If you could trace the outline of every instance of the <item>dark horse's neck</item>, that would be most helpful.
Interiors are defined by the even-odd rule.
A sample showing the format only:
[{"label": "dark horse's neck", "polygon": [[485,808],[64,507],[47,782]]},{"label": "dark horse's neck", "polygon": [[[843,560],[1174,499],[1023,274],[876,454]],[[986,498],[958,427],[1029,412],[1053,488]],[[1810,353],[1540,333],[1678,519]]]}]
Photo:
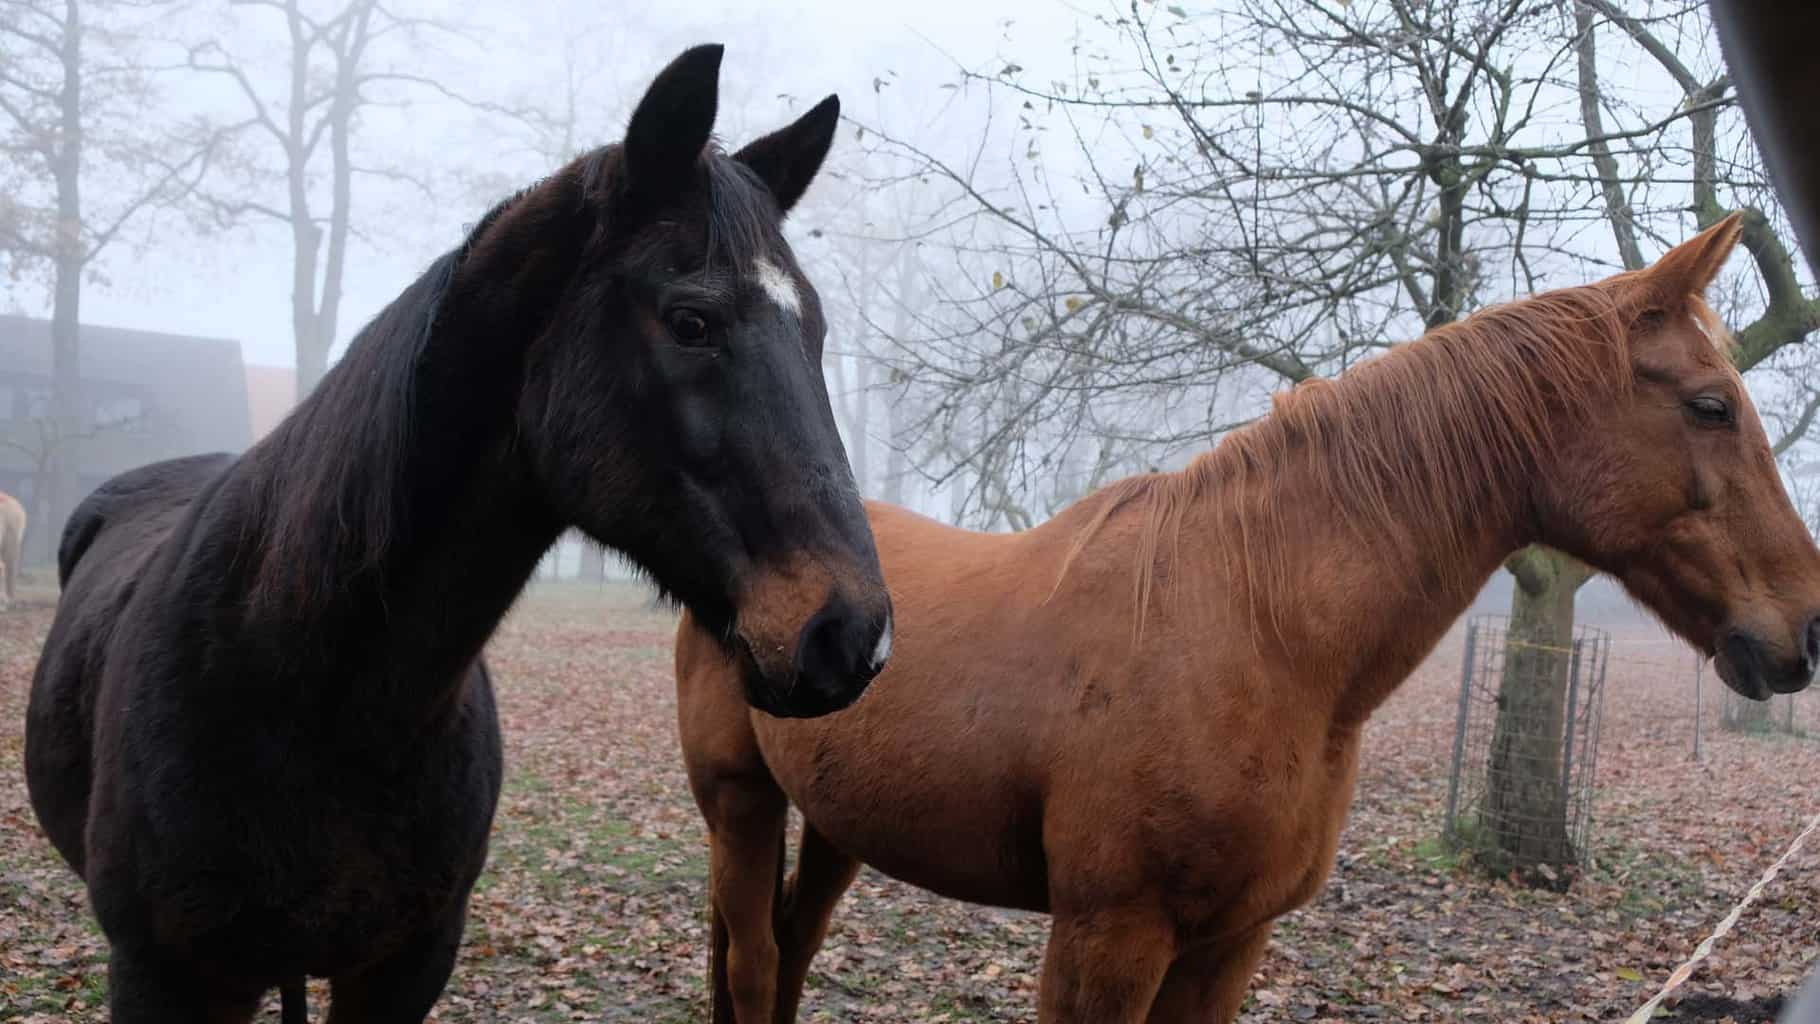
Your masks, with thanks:
[{"label": "dark horse's neck", "polygon": [[[1595,408],[1622,399],[1630,379],[1623,329],[1608,299],[1594,288],[1565,290],[1491,309],[1393,350],[1332,381],[1313,382],[1279,401],[1271,416],[1231,437],[1187,469],[1150,486],[1165,493],[1153,509],[1177,505],[1194,526],[1176,530],[1212,571],[1195,575],[1233,596],[1261,640],[1300,677],[1323,682],[1343,720],[1362,721],[1422,661],[1510,553],[1539,539],[1532,498],[1536,481],[1550,472],[1563,438]],[[1151,519],[1168,530],[1168,513]]]},{"label": "dark horse's neck", "polygon": [[285,642],[310,645],[300,660],[321,668],[319,675],[381,681],[377,693],[409,692],[429,701],[453,691],[563,525],[543,502],[515,445],[514,416],[526,349],[544,319],[518,310],[551,308],[561,282],[513,281],[522,294],[502,304],[499,285],[480,290],[489,306],[462,294],[464,276],[488,271],[463,266],[472,241],[438,261],[362,330],[345,356],[279,427],[241,460],[235,471],[251,506],[249,539],[254,545],[244,607],[251,623],[280,629]]}]

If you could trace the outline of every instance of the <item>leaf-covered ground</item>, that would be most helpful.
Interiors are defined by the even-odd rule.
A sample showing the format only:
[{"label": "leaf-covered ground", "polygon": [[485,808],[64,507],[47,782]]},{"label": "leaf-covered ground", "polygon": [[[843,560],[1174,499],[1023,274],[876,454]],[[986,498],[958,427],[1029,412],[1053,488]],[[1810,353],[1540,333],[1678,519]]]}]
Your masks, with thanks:
[{"label": "leaf-covered ground", "polygon": [[[1709,684],[1706,757],[1692,761],[1691,660],[1654,633],[1621,635],[1606,707],[1593,838],[1597,868],[1564,896],[1482,879],[1434,840],[1444,807],[1460,643],[1452,637],[1368,726],[1360,784],[1333,879],[1315,903],[1281,922],[1242,1021],[1619,1021],[1640,1004],[1820,807],[1820,742],[1723,734],[1715,728],[1718,698]],[[527,596],[491,646],[507,737],[508,774],[488,870],[474,899],[463,957],[435,1017],[444,1022],[693,1021],[705,1018],[704,839],[677,756],[669,659],[672,618],[629,587],[546,586]],[[867,871],[844,904],[804,1002],[808,1021],[1031,1021],[1045,918],[939,901]],[[48,593],[0,617],[0,1022],[105,1021],[105,949],[88,916],[82,890],[42,837],[28,805],[21,769],[23,716],[31,669],[51,615]],[[1799,855],[1672,1005],[1666,1020],[1767,1021],[1820,954],[1820,848]]]}]

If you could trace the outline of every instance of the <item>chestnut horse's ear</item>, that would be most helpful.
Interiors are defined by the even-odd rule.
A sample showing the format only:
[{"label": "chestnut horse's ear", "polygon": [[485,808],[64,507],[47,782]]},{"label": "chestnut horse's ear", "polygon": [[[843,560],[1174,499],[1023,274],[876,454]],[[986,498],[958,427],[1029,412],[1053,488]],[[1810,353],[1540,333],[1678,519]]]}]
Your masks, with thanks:
[{"label": "chestnut horse's ear", "polygon": [[720,44],[704,44],[685,51],[658,74],[630,118],[623,147],[627,189],[644,199],[660,198],[667,190],[680,189],[694,179],[689,175],[708,143],[716,115],[718,96],[718,73],[724,49]]},{"label": "chestnut horse's ear", "polygon": [[1658,296],[1666,301],[1678,301],[1689,296],[1702,295],[1717,276],[1739,240],[1742,229],[1742,214],[1734,212],[1663,255],[1647,272]]},{"label": "chestnut horse's ear", "polygon": [[831,146],[839,118],[838,95],[830,95],[789,126],[754,141],[735,154],[735,158],[753,170],[772,192],[781,212],[788,213],[800,198],[814,178]]}]

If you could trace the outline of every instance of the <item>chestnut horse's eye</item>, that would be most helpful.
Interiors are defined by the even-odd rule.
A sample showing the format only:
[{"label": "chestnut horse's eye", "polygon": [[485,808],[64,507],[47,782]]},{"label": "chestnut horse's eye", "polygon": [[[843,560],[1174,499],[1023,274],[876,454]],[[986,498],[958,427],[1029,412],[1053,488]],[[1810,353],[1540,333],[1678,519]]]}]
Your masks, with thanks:
[{"label": "chestnut horse's eye", "polygon": [[1717,427],[1730,426],[1733,421],[1733,414],[1730,405],[1724,399],[1713,396],[1698,396],[1688,400],[1687,406],[1697,422],[1703,426]]},{"label": "chestnut horse's eye", "polygon": [[704,346],[710,343],[708,321],[694,309],[678,308],[667,314],[667,324],[672,334],[680,344],[692,347]]}]

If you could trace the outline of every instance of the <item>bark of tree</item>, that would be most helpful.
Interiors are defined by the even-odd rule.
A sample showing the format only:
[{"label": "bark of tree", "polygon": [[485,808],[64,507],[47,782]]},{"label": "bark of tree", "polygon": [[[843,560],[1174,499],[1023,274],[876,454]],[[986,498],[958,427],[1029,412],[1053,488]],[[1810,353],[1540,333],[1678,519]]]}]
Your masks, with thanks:
[{"label": "bark of tree", "polygon": [[[82,97],[82,20],[78,0],[66,0],[61,55],[63,77],[59,106],[60,147],[52,166],[58,198],[53,260],[54,270],[52,325],[52,415],[58,437],[75,438],[82,432],[83,405],[80,363],[80,307],[82,274],[86,259],[81,200],[81,176],[84,136]],[[80,488],[79,454],[73,444],[57,444],[50,453],[48,480],[39,480],[34,489],[40,497],[41,522],[55,525],[57,529],[35,531],[48,542],[61,532],[61,526],[77,501]]]},{"label": "bark of tree", "polygon": [[1490,865],[1501,871],[1515,869],[1533,879],[1547,879],[1533,870],[1539,866],[1568,864],[1576,858],[1568,831],[1568,794],[1571,781],[1563,775],[1562,741],[1569,723],[1568,685],[1575,625],[1575,594],[1591,575],[1590,568],[1559,552],[1537,546],[1514,555],[1508,565],[1515,581],[1488,765],[1483,832],[1496,851]]}]

